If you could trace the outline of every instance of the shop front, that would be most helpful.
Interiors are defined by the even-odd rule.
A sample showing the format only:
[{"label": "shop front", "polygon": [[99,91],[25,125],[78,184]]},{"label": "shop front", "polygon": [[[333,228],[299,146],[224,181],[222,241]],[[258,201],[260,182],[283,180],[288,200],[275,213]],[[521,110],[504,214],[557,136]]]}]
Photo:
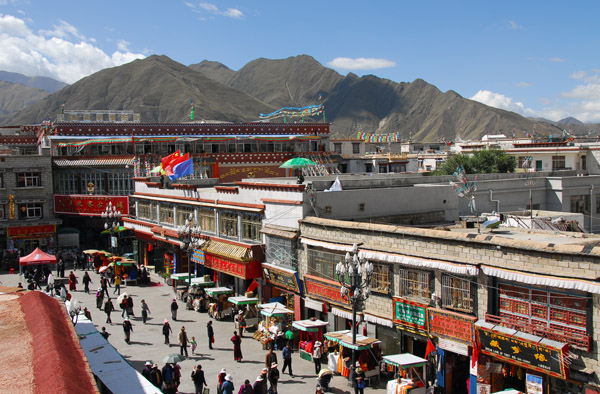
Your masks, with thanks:
[{"label": "shop front", "polygon": [[425,357],[426,350],[429,338],[428,321],[428,305],[399,297],[393,297],[394,309],[393,321],[396,325],[400,339],[401,352],[414,354],[419,357]]},{"label": "shop front", "polygon": [[[320,301],[324,303],[324,309],[333,313],[326,313],[330,329],[337,330],[343,330],[351,328],[352,312],[349,302],[341,296],[340,287],[340,283],[325,279],[312,275],[304,274],[305,295],[312,300]],[[361,320],[357,315],[357,321]]]},{"label": "shop front", "polygon": [[475,324],[477,346],[481,354],[478,358],[477,371],[477,392],[495,392],[510,389],[526,392],[543,393],[560,392],[553,389],[552,379],[557,379],[566,382],[569,378],[569,345],[512,329],[486,322],[479,319]]},{"label": "shop front", "polygon": [[470,356],[475,336],[474,331],[474,324],[477,319],[475,317],[446,310],[434,308],[428,308],[429,329],[430,335],[437,338],[438,361],[445,367],[438,372],[437,386],[443,388],[445,393],[468,393],[467,382],[470,378],[469,373],[471,362]]},{"label": "shop front", "polygon": [[19,250],[22,257],[30,253],[38,247],[43,250],[47,250],[55,246],[56,228],[56,224],[42,224],[38,225],[25,225],[8,227],[7,232],[7,250]]},{"label": "shop front", "polygon": [[300,296],[302,293],[302,285],[299,279],[298,272],[294,270],[272,264],[264,263],[262,264],[264,279],[268,285],[263,290],[263,300],[266,302],[279,302],[283,304],[288,308],[295,311],[295,319],[301,319]]}]

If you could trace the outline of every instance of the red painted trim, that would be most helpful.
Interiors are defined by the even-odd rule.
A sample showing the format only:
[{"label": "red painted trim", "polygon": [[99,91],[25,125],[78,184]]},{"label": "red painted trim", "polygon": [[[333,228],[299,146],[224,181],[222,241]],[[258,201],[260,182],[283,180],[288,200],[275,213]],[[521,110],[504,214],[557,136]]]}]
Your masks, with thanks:
[{"label": "red painted trim", "polygon": [[261,198],[261,201],[265,203],[285,204],[290,205],[301,205],[304,203],[301,201],[288,200],[284,200],[265,198]]},{"label": "red painted trim", "polygon": [[251,208],[259,209],[264,210],[266,205],[262,204],[254,204],[237,202],[233,202],[220,200],[216,200],[216,204],[218,205],[222,204],[231,206],[235,206]]},{"label": "red painted trim", "polygon": [[305,190],[306,185],[302,184],[293,184],[271,183],[264,183],[244,182],[236,181],[235,184],[244,189],[259,190],[282,191],[292,191],[301,192]]},{"label": "red painted trim", "polygon": [[[192,197],[171,197],[169,198],[184,200],[197,202],[201,202],[213,204],[216,204],[215,200],[204,199],[200,199]],[[166,196],[158,194],[148,193],[142,193],[136,192],[132,195],[135,196],[142,196],[151,197],[166,198]]]},{"label": "red painted trim", "polygon": [[239,190],[237,187],[227,186],[214,186],[215,190],[220,193],[237,194],[239,194]]}]

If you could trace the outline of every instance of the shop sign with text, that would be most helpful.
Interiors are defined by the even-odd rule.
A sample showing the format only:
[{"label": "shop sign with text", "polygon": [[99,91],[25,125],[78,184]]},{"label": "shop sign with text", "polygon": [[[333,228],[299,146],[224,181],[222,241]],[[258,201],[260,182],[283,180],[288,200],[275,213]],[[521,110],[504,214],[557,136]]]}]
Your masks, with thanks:
[{"label": "shop sign with text", "polygon": [[469,346],[472,346],[474,338],[474,324],[477,319],[474,317],[435,308],[428,308],[429,320],[429,329],[431,334],[438,337],[460,342]]},{"label": "shop sign with text", "polygon": [[260,261],[256,261],[244,262],[231,260],[215,256],[210,254],[205,254],[205,261],[204,265],[207,267],[227,274],[245,279],[252,279],[260,277]]},{"label": "shop sign with text", "polygon": [[129,216],[129,197],[125,196],[112,196],[90,195],[54,195],[54,207],[55,213],[80,215],[99,216],[105,211],[111,201],[117,211],[120,211],[122,216]]},{"label": "shop sign with text", "polygon": [[394,312],[393,321],[400,325],[427,331],[427,305],[411,301],[397,297],[393,297],[394,307]]},{"label": "shop sign with text", "polygon": [[292,272],[288,272],[287,270],[277,268],[272,265],[268,264],[263,264],[263,269],[264,277],[266,281],[277,286],[299,293],[301,292],[301,286],[299,280],[297,271]]},{"label": "shop sign with text", "polygon": [[347,307],[349,303],[346,299],[341,297],[341,286],[338,282],[330,281],[326,279],[322,279],[311,275],[304,275],[305,286],[307,295],[318,299]]},{"label": "shop sign with text", "polygon": [[[565,344],[536,337],[539,340],[522,338],[519,336],[519,332],[513,335],[509,335],[489,328],[476,326],[477,335],[480,345],[481,352],[507,362],[520,365],[520,366],[563,379],[568,379],[568,368],[566,364],[568,349],[568,344]],[[534,337],[528,334],[529,337]]]},{"label": "shop sign with text", "polygon": [[7,234],[9,238],[24,238],[31,237],[42,236],[46,237],[55,233],[55,225],[39,225],[35,226],[9,227],[8,230],[8,234]]}]

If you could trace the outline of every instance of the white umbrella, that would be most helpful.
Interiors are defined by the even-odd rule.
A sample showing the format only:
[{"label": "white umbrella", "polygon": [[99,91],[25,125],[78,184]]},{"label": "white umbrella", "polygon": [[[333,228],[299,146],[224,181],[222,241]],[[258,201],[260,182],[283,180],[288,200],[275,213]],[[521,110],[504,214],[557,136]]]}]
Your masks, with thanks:
[{"label": "white umbrella", "polygon": [[124,297],[126,296],[130,297],[129,296],[127,293],[123,293],[117,297],[117,303],[122,303]]}]

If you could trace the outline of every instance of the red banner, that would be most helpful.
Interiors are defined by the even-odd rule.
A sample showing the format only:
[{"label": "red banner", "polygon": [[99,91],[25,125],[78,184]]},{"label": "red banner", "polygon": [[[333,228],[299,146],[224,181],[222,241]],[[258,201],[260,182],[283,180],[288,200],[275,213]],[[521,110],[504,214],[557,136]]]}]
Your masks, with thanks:
[{"label": "red banner", "polygon": [[8,238],[23,238],[42,235],[46,236],[54,234],[56,230],[54,225],[40,225],[36,226],[10,227],[8,229]]},{"label": "red banner", "polygon": [[244,262],[231,260],[209,254],[206,254],[204,265],[208,268],[234,276],[246,279],[253,279],[261,277],[261,265],[259,261]]},{"label": "red banner", "polygon": [[309,275],[304,275],[305,285],[307,295],[315,298],[344,306],[348,306],[349,302],[345,299],[341,297],[341,285],[337,282],[331,281],[324,279]]},{"label": "red banner", "polygon": [[116,207],[117,211],[120,211],[122,216],[129,216],[129,196],[113,196],[109,195],[105,196],[95,195],[54,195],[54,207],[55,213],[62,214],[67,214],[91,216],[99,216],[105,211],[110,202]]}]

